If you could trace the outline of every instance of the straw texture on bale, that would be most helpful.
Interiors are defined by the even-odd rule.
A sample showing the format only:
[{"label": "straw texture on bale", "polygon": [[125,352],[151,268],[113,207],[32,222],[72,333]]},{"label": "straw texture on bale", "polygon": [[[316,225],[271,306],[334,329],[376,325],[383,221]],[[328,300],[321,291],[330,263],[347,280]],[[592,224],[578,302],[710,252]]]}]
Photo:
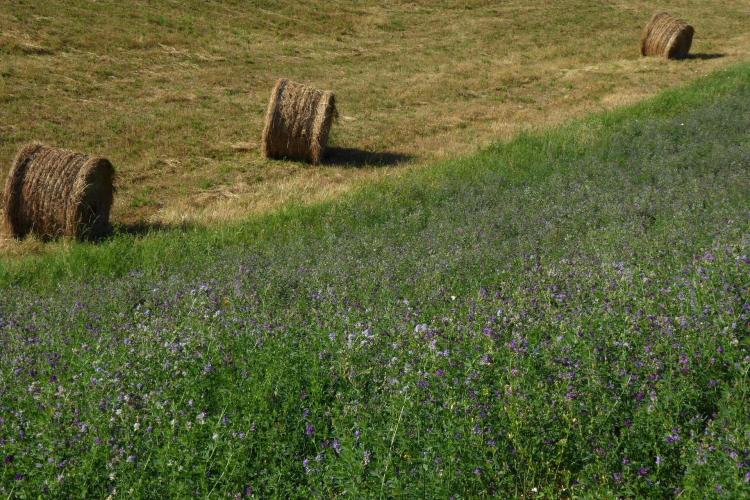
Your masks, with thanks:
[{"label": "straw texture on bale", "polygon": [[18,239],[32,233],[43,239],[48,239],[63,236],[79,239],[94,239],[105,235],[110,231],[109,214],[113,199],[114,168],[108,160],[63,149],[33,143],[25,146],[19,151],[12,166],[5,186],[3,222],[6,231]]},{"label": "straw texture on bale", "polygon": [[654,56],[672,59],[683,59],[688,56],[691,46],[694,33],[694,28],[685,22],[666,13],[657,13],[652,18],[644,30],[641,42],[641,52],[643,56]]},{"label": "straw texture on bale", "polygon": [[316,164],[320,163],[324,155],[329,133],[333,119],[336,114],[335,97],[331,91],[322,91],[285,79],[280,79],[273,88],[266,114],[262,140],[263,154],[268,158],[301,160]]}]

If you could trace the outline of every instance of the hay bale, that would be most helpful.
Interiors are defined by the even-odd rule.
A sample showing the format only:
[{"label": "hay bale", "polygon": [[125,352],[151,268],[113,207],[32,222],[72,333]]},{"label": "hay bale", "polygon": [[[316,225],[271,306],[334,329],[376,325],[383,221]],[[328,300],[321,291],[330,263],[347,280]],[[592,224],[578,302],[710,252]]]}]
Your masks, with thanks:
[{"label": "hay bale", "polygon": [[663,12],[654,15],[644,30],[641,42],[641,52],[643,56],[651,56],[664,57],[670,59],[683,59],[688,56],[694,33],[694,28],[682,20],[676,18],[667,13]]},{"label": "hay bale", "polygon": [[33,233],[44,239],[66,236],[78,239],[94,239],[105,235],[110,231],[109,214],[113,199],[114,168],[108,160],[63,149],[32,143],[20,149],[11,168],[4,190],[4,203],[3,224],[7,232],[17,238]]},{"label": "hay bale", "polygon": [[307,161],[317,165],[322,160],[332,122],[336,114],[335,97],[331,91],[322,91],[285,79],[280,79],[273,89],[267,110],[262,138],[262,153],[268,158],[284,158]]}]

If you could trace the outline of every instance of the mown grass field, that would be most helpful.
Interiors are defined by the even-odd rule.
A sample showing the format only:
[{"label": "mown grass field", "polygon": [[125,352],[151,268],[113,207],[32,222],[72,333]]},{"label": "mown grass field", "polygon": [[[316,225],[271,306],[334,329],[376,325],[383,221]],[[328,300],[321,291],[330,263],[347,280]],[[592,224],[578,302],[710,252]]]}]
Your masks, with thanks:
[{"label": "mown grass field", "polygon": [[597,115],[541,133],[525,134],[509,143],[364,187],[332,203],[290,206],[281,211],[213,229],[170,230],[137,238],[121,235],[99,245],[77,245],[65,252],[7,262],[0,270],[0,495],[11,497],[228,497],[256,496],[447,497],[742,497],[750,494],[749,344],[750,296],[750,64],[736,66],[632,108]]},{"label": "mown grass field", "polygon": [[[34,139],[109,157],[119,170],[118,195],[113,215],[123,231],[140,230],[138,224],[214,223],[245,218],[248,213],[272,209],[290,200],[305,202],[332,198],[360,183],[459,154],[466,154],[529,129],[557,124],[575,116],[630,103],[744,58],[750,48],[748,0],[725,0],[720,5],[702,0],[660,2],[563,0],[553,2],[501,1],[358,2],[330,1],[134,1],[47,0],[43,2],[9,0],[0,8],[0,179],[20,145]],[[341,115],[331,141],[336,148],[326,165],[311,167],[296,163],[264,161],[258,151],[263,115],[272,86],[281,75],[337,92]],[[668,9],[696,25],[695,59],[672,63],[639,57],[640,31],[656,9]],[[6,249],[20,254],[42,249],[25,247]]]}]

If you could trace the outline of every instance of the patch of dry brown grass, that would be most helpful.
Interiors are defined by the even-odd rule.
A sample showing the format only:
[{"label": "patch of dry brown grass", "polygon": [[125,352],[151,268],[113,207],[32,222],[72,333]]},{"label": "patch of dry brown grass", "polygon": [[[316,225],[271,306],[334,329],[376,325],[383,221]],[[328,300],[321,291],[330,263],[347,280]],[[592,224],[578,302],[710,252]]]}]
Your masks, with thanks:
[{"label": "patch of dry brown grass", "polygon": [[[0,11],[0,175],[4,179],[16,149],[30,139],[105,155],[118,167],[118,194],[113,211],[114,222],[211,222],[242,217],[251,212],[269,210],[289,200],[304,202],[332,198],[362,182],[474,150],[529,129],[553,125],[590,112],[628,104],[746,57],[749,47],[750,3],[746,0],[726,0],[718,9],[715,3],[695,0],[654,2],[563,0],[541,3],[512,0],[503,3],[472,1],[372,2],[314,1],[306,2],[159,2],[71,1],[19,2],[11,0]],[[313,166],[264,160],[258,147],[268,95],[279,76],[335,91],[341,117],[332,130],[330,145],[362,151],[347,164]],[[658,7],[691,22],[697,28],[692,51],[697,57],[676,63],[639,56],[640,32]],[[406,163],[385,160],[389,151],[410,158]]]}]

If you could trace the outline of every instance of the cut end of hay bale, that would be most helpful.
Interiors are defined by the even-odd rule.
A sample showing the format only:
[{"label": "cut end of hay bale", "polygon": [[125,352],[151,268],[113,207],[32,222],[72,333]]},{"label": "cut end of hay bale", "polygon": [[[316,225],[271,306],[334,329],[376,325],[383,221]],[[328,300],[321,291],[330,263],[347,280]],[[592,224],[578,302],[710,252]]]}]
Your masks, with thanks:
[{"label": "cut end of hay bale", "polygon": [[684,21],[676,18],[665,12],[654,14],[644,30],[641,41],[641,55],[646,56],[664,57],[670,59],[683,59],[688,57],[694,34],[694,28]]},{"label": "cut end of hay bale", "polygon": [[110,233],[109,215],[114,195],[114,169],[111,163],[103,158],[90,156],[63,149],[50,147],[34,142],[21,148],[15,158],[5,185],[4,196],[3,227],[7,233],[17,238],[22,238],[32,233],[45,240],[63,236],[79,239],[97,239]]},{"label": "cut end of hay bale", "polygon": [[265,118],[265,124],[262,137],[262,152],[267,158],[301,160],[316,164],[320,163],[325,153],[329,132],[336,113],[335,97],[332,92],[318,90],[308,86],[285,79],[280,79],[273,88]]}]

